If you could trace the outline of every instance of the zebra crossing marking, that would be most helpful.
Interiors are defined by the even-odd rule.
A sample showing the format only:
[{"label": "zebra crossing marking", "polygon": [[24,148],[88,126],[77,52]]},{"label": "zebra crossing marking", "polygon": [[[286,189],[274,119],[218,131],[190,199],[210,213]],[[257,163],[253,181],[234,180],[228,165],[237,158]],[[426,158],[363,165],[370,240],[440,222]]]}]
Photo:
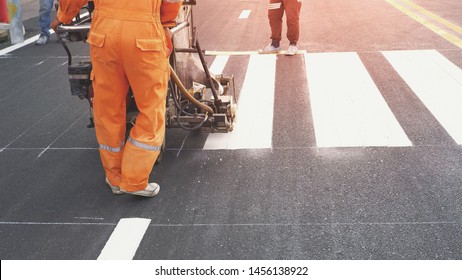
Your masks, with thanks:
[{"label": "zebra crossing marking", "polygon": [[253,54],[250,57],[248,66],[241,92],[239,96],[237,113],[233,131],[226,134],[219,134],[217,133],[209,135],[204,146],[204,150],[231,149],[247,149],[272,148],[272,140],[275,84],[276,72],[276,55],[261,55]]},{"label": "zebra crossing marking", "polygon": [[417,51],[388,51],[382,52],[385,57],[418,97],[426,106],[457,144],[462,145],[462,70],[446,58],[440,53],[435,50],[421,50]]},{"label": "zebra crossing marking", "polygon": [[313,53],[305,54],[305,61],[309,92],[312,110],[316,141],[318,147],[352,147],[375,146],[413,146],[388,106],[374,82],[367,71],[357,53],[348,52],[346,53]]},{"label": "zebra crossing marking", "polygon": [[[353,52],[344,53],[305,53],[304,56],[311,109],[317,147],[404,147],[413,145],[380,92],[357,53]],[[454,139],[457,144],[462,144],[462,111],[457,105],[462,104],[462,70],[451,62],[436,50],[412,50],[408,51],[387,51],[381,52],[392,66],[429,110]],[[227,134],[209,134],[203,149],[207,150],[272,148],[273,118],[277,55],[263,55],[251,54],[238,105],[237,118],[235,124],[235,130]],[[211,66],[214,73],[221,73],[230,59],[230,55],[218,55]]]}]

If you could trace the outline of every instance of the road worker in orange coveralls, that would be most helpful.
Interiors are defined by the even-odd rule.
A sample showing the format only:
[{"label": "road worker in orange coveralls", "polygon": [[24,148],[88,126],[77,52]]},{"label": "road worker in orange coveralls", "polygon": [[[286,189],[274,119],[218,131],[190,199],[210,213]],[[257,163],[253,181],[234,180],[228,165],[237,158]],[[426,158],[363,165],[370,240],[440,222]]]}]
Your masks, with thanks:
[{"label": "road worker in orange coveralls", "polygon": [[[87,42],[90,46],[90,51],[93,68],[91,78],[95,94],[94,101],[94,117],[96,133],[101,159],[106,175],[106,182],[114,194],[127,193],[150,197],[155,196],[161,188],[157,183],[148,183],[149,176],[161,149],[165,131],[165,115],[167,86],[170,72],[168,57],[172,49],[170,27],[175,26],[175,21],[182,4],[183,0],[94,0],[95,9]],[[69,23],[88,0],[61,0],[57,17],[51,26],[54,30],[61,23]],[[126,122],[126,96],[130,85],[133,91],[139,114],[127,140],[125,142]]]}]

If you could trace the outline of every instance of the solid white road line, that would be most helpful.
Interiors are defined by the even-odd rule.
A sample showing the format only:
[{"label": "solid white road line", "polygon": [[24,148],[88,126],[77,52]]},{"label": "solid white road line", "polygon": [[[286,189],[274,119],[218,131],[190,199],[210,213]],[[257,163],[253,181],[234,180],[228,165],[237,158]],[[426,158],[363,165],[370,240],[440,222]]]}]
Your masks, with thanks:
[{"label": "solid white road line", "polygon": [[[24,42],[13,45],[4,49],[1,49],[0,52],[0,56],[5,55],[13,51],[23,47],[30,44],[31,43],[36,41],[40,36],[40,34],[38,34],[24,41]],[[86,12],[80,15],[81,17],[85,17],[89,15],[89,14],[90,13]],[[50,35],[51,35],[55,33],[53,29],[49,29]]]},{"label": "solid white road line", "polygon": [[305,61],[315,132],[317,147],[351,147],[374,146],[413,146],[388,106],[357,54],[351,53],[317,53],[305,54]]},{"label": "solid white road line", "polygon": [[132,218],[127,218],[120,220],[115,229],[99,256],[97,260],[132,260],[147,229],[151,221],[150,219]]},{"label": "solid white road line", "polygon": [[461,69],[435,50],[419,50],[415,51],[387,51],[383,53],[386,58],[414,92],[451,136],[455,140],[457,144],[462,145],[462,69]]},{"label": "solid white road line", "polygon": [[39,34],[25,40],[23,43],[19,43],[11,46],[4,49],[0,50],[0,56],[5,55],[24,46],[28,45],[34,42],[39,38],[40,34]]},{"label": "solid white road line", "polygon": [[234,130],[229,133],[217,133],[209,135],[204,146],[204,150],[233,149],[272,148],[273,111],[274,105],[275,76],[276,70],[276,55],[251,55],[244,82],[239,97]]},{"label": "solid white road line", "polygon": [[251,10],[243,10],[240,15],[239,18],[240,19],[246,19],[250,16]]},{"label": "solid white road line", "polygon": [[[206,49],[205,54],[207,56],[219,56],[223,55],[238,56],[251,55],[256,54],[260,54],[258,50],[244,51],[207,51]],[[304,54],[308,52],[305,50],[298,50],[297,54]],[[288,51],[284,50],[280,52],[279,55],[286,55]],[[274,54],[270,54],[268,55],[272,55]]]}]

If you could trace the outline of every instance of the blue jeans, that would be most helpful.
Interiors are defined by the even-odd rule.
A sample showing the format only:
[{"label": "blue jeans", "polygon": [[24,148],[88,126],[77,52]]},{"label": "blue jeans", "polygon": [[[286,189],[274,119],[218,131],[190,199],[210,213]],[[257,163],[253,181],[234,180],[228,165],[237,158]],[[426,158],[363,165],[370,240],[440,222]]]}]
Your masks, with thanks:
[{"label": "blue jeans", "polygon": [[53,5],[54,0],[40,0],[39,3],[39,23],[40,27],[41,35],[50,36],[50,32],[49,32],[51,21],[50,15]]}]

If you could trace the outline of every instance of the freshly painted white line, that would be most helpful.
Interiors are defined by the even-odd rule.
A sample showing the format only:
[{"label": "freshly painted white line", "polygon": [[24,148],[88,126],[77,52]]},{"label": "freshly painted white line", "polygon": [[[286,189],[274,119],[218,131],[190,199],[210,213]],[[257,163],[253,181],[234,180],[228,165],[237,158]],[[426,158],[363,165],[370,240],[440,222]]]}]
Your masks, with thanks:
[{"label": "freshly painted white line", "polygon": [[151,221],[150,219],[132,218],[128,218],[126,219],[121,219],[117,225],[115,229],[102,251],[97,260],[131,260],[134,256],[145,233]]},{"label": "freshly painted white line", "polygon": [[275,80],[276,66],[276,55],[251,55],[242,89],[239,96],[238,105],[234,130],[232,132],[224,134],[217,133],[209,135],[203,149],[209,150],[226,149],[243,149],[272,148],[273,111],[274,103]]},{"label": "freshly painted white line", "polygon": [[352,147],[375,146],[412,146],[411,142],[406,135],[385,101],[356,53],[313,53],[305,55],[305,61],[315,132],[317,147]]},{"label": "freshly painted white line", "polygon": [[[248,55],[259,54],[259,52],[258,50],[246,51],[207,51],[206,49],[205,54],[205,55],[210,56],[226,55],[239,56]],[[308,52],[305,50],[298,50],[297,54],[304,54]],[[280,52],[279,55],[283,55],[287,54],[287,51],[284,50]],[[261,54],[264,55],[268,55],[266,54]],[[275,55],[273,54],[268,54],[271,55]]]},{"label": "freshly painted white line", "polygon": [[228,55],[218,55],[220,56],[216,56],[212,64],[209,69],[210,73],[215,74],[213,75],[218,75],[222,74],[225,67],[228,61],[230,56]]},{"label": "freshly painted white line", "polygon": [[251,10],[243,10],[240,15],[239,18],[240,19],[246,19],[250,16]]},{"label": "freshly painted white line", "polygon": [[414,92],[451,136],[455,140],[457,144],[462,145],[462,69],[455,65],[436,50],[419,50],[415,51],[387,51],[383,53],[386,58]]}]

